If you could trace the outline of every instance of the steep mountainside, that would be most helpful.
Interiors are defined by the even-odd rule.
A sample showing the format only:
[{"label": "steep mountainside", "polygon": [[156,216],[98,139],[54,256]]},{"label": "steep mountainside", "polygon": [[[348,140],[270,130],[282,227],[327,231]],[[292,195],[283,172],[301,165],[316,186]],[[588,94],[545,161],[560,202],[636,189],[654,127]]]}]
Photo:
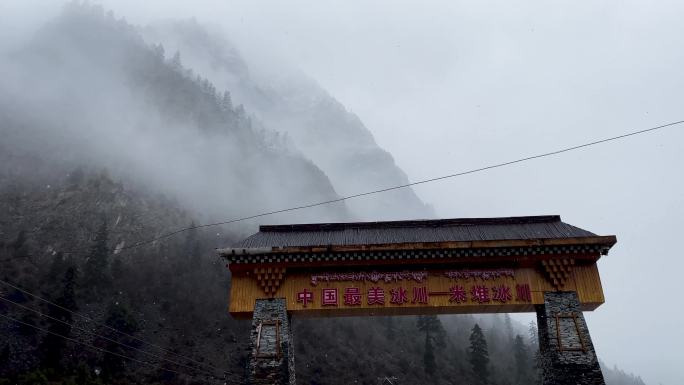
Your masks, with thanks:
[{"label": "steep mountainside", "polygon": [[[149,42],[160,43],[170,52],[179,52],[182,60],[220,86],[230,90],[234,102],[241,103],[269,128],[287,134],[298,149],[324,171],[339,194],[348,195],[409,183],[404,172],[396,165],[392,156],[377,145],[372,135],[356,115],[346,110],[344,106],[309,78],[283,64],[278,64],[272,70],[277,76],[253,69],[230,43],[216,34],[211,34],[194,20],[159,23],[144,29],[144,35]],[[366,220],[426,218],[435,216],[432,209],[421,201],[411,189],[389,192],[378,198],[365,198],[349,201],[348,205],[356,219]]]},{"label": "steep mountainside", "polygon": [[[241,106],[235,107],[208,81],[198,76],[171,59],[166,60],[159,47],[148,47],[133,27],[94,7],[83,7],[71,4],[61,17],[43,28],[26,47],[6,55],[0,63],[0,70],[5,75],[0,80],[0,134],[3,138],[3,157],[38,157],[62,173],[83,165],[98,168],[106,167],[116,176],[167,194],[201,215],[203,220],[232,218],[313,202],[333,199],[338,196],[328,179],[318,167],[300,155],[276,134],[254,124]],[[343,203],[303,211],[297,215],[298,220],[343,219],[348,215]],[[273,221],[286,221],[287,215],[273,217]]]}]

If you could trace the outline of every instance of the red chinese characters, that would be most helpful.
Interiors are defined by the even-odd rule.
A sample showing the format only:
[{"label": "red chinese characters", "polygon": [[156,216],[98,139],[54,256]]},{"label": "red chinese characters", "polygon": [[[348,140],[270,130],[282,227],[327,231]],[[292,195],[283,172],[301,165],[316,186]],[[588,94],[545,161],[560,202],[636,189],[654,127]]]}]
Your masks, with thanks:
[{"label": "red chinese characters", "polygon": [[397,287],[399,288],[392,288],[390,291],[390,303],[392,304],[401,305],[407,302],[408,302],[407,291],[407,290],[402,287]]},{"label": "red chinese characters", "polygon": [[524,302],[530,302],[532,301],[531,292],[529,285],[530,284],[519,284],[517,285],[516,286],[516,300]]},{"label": "red chinese characters", "polygon": [[322,305],[325,306],[338,306],[338,289],[336,288],[324,288],[321,295],[322,297]]},{"label": "red chinese characters", "polygon": [[511,300],[512,298],[511,291],[509,286],[501,285],[493,287],[492,286],[492,291],[493,295],[492,298],[493,300],[501,303],[505,303]]},{"label": "red chinese characters", "polygon": [[308,302],[309,303],[313,303],[313,292],[311,292],[306,289],[305,289],[301,292],[297,293],[297,302],[301,302],[303,306],[303,307],[307,307]]},{"label": "red chinese characters", "polygon": [[413,290],[413,296],[412,303],[428,304],[428,294],[427,287],[423,286],[424,287],[414,287]]},{"label": "red chinese characters", "polygon": [[486,285],[474,285],[471,290],[471,297],[473,302],[481,303],[485,303],[490,302],[489,289]]},{"label": "red chinese characters", "polygon": [[[321,307],[361,306],[365,295],[367,306],[398,306],[410,303],[416,305],[427,305],[431,296],[436,296],[437,300],[441,303],[443,296],[448,296],[448,303],[453,305],[468,304],[508,304],[514,301],[532,303],[530,284],[506,283],[495,283],[487,284],[483,282],[470,285],[460,285],[455,283],[446,291],[429,291],[427,286],[408,287],[396,286],[392,288],[379,286],[381,285],[366,288],[356,287],[336,288],[320,288]],[[304,290],[296,293],[296,302],[301,304],[305,308],[315,304],[314,297],[319,295],[318,291]],[[413,294],[409,299],[409,292]]]},{"label": "red chinese characters", "polygon": [[368,289],[367,300],[368,305],[378,304],[379,305],[384,305],[385,301],[384,300],[385,298],[383,289],[379,287],[376,287]]},{"label": "red chinese characters", "polygon": [[452,286],[449,291],[450,295],[449,301],[452,302],[459,303],[463,303],[467,302],[467,294],[465,288],[461,286],[455,285],[457,286]]},{"label": "red chinese characters", "polygon": [[344,297],[344,304],[353,306],[356,305],[361,305],[361,293],[359,288],[357,287],[347,287],[349,288],[345,288]]}]

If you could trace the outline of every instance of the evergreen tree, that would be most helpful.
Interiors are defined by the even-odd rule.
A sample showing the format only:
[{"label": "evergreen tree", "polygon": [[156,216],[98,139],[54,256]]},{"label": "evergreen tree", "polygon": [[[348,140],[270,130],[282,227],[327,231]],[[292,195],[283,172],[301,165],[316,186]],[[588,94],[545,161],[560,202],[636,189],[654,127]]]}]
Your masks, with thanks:
[{"label": "evergreen tree", "polygon": [[114,259],[111,265],[111,275],[113,280],[116,285],[120,285],[120,280],[124,277],[126,268],[121,258],[120,257],[118,258],[114,258]]},{"label": "evergreen tree", "polygon": [[487,343],[482,330],[476,322],[471,331],[469,353],[469,361],[476,378],[478,384],[483,385],[488,383],[489,371],[488,365],[489,363],[489,356]]},{"label": "evergreen tree", "polygon": [[425,333],[424,364],[425,373],[431,376],[436,372],[436,363],[435,358],[434,345],[443,349],[446,345],[446,332],[439,319],[436,315],[418,316],[417,326],[419,330]]},{"label": "evergreen tree", "polygon": [[222,108],[227,111],[231,111],[233,107],[232,103],[232,99],[230,94],[228,91],[224,91],[222,98],[221,103]]},{"label": "evergreen tree", "polygon": [[514,334],[511,317],[508,313],[505,313],[504,316],[505,329],[506,333],[506,338],[510,340],[513,339]]},{"label": "evergreen tree", "polygon": [[536,324],[534,321],[530,321],[529,325],[528,326],[528,331],[529,343],[532,347],[536,347],[538,344],[538,329]]},{"label": "evergreen tree", "polygon": [[108,232],[107,223],[104,219],[96,234],[94,243],[83,267],[83,281],[84,287],[88,289],[91,294],[91,299],[98,295],[103,294],[104,289],[108,288],[110,283],[109,265]]},{"label": "evergreen tree", "polygon": [[26,241],[27,241],[26,230],[21,230],[18,234],[16,240],[12,243],[13,251],[13,257],[20,257],[24,255],[28,254]]},{"label": "evergreen tree", "polygon": [[47,275],[49,279],[48,283],[50,287],[49,290],[52,293],[58,292],[61,288],[60,276],[62,278],[68,266],[67,260],[64,257],[63,253],[57,253],[52,259]]},{"label": "evergreen tree", "polygon": [[534,321],[530,321],[528,328],[529,340],[530,348],[533,353],[533,357],[532,376],[534,379],[534,383],[541,384],[541,357],[538,344],[538,327]]},{"label": "evergreen tree", "polygon": [[235,112],[239,120],[240,119],[244,119],[246,116],[246,112],[244,106],[241,104],[240,104],[235,108]]},{"label": "evergreen tree", "polygon": [[433,345],[432,344],[432,339],[427,332],[426,334],[425,341],[425,347],[423,360],[424,362],[424,372],[430,376],[433,376],[436,370],[436,363]]},{"label": "evergreen tree", "polygon": [[49,305],[47,314],[48,330],[52,333],[48,333],[43,340],[41,346],[43,353],[43,363],[45,367],[55,370],[63,369],[61,362],[64,349],[66,345],[66,340],[54,334],[56,334],[66,337],[70,337],[73,319],[72,313],[66,310],[77,311],[76,298],[76,291],[77,271],[75,265],[64,260],[61,255],[57,255],[53,264],[66,264],[66,270],[61,281],[62,286],[60,294],[54,301],[55,304],[60,306]]},{"label": "evergreen tree", "polygon": [[170,63],[171,67],[175,70],[180,70],[182,69],[182,65],[180,53],[179,51],[176,51],[172,57],[170,61]]},{"label": "evergreen tree", "polygon": [[[138,324],[126,305],[120,302],[115,302],[108,307],[106,314],[105,324],[114,329],[131,336],[139,330]],[[108,379],[118,379],[125,370],[127,362],[122,357],[111,354],[104,354],[103,359],[102,368],[104,377]],[[107,329],[102,332],[110,339],[132,347],[138,347],[139,343],[136,339],[114,332],[110,329]],[[105,345],[105,349],[123,356],[129,356],[133,355],[130,349],[116,343],[109,341],[100,341],[100,343]]]},{"label": "evergreen tree", "polygon": [[517,384],[525,385],[530,383],[530,368],[531,370],[529,352],[527,347],[524,342],[522,336],[516,335],[513,348],[516,367],[516,380]]},{"label": "evergreen tree", "polygon": [[163,60],[165,55],[165,51],[163,46],[160,42],[159,44],[152,44],[151,48],[156,57],[157,57],[162,60]]}]

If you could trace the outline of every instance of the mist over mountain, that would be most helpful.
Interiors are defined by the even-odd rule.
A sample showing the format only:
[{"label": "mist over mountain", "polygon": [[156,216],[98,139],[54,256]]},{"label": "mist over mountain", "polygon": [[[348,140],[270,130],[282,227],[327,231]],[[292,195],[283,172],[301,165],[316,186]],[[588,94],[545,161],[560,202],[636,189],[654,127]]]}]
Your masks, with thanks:
[{"label": "mist over mountain", "polygon": [[[273,131],[267,130],[251,120],[242,106],[235,106],[208,81],[144,42],[133,27],[98,9],[72,5],[62,16],[41,29],[28,45],[8,54],[2,64],[2,73],[11,75],[0,78],[1,99],[0,110],[3,157],[39,154],[41,159],[64,172],[78,166],[109,169],[114,175],[168,194],[210,220],[231,218],[339,197],[325,174]],[[343,203],[298,213],[296,218],[338,220],[348,216]],[[14,163],[4,160],[5,168]],[[283,216],[273,220],[285,220]]]},{"label": "mist over mountain", "polygon": [[[233,101],[242,104],[268,127],[287,135],[305,157],[311,160],[326,173],[337,192],[343,196],[410,183],[407,176],[395,163],[393,157],[377,145],[372,135],[356,115],[350,112],[338,101],[324,90],[312,79],[282,62],[266,65],[255,59],[250,64],[230,42],[219,34],[203,27],[193,19],[188,20],[160,22],[144,28],[144,37],[148,42],[162,44],[168,52],[178,52],[183,61],[206,76],[216,85],[230,90]],[[392,191],[376,199],[360,199],[346,202],[355,218],[362,220],[384,220],[435,217],[432,209],[421,201],[411,189]]]},{"label": "mist over mountain", "polygon": [[[16,288],[0,284],[0,314],[20,321],[0,320],[0,384],[162,384],[243,383],[249,322],[232,319],[226,312],[231,275],[213,249],[230,244],[252,230],[254,223],[188,231],[132,249],[126,247],[178,228],[323,200],[409,181],[388,153],[379,148],[363,123],[306,76],[284,68],[280,81],[252,69],[234,47],[193,21],[169,22],[139,29],[97,6],[70,2],[61,15],[41,28],[25,45],[0,53],[0,258],[0,278],[61,306],[48,304]],[[473,382],[474,374],[468,363],[468,340],[476,323],[482,328],[489,347],[491,384],[536,384],[535,334],[506,316],[448,316],[430,319],[442,341],[432,348],[417,316],[293,320],[299,382],[303,384],[375,384],[384,377],[398,378],[402,384]],[[400,190],[372,200],[351,201],[268,218],[267,223],[428,217],[434,214],[411,190]],[[604,368],[608,385],[643,385],[642,380],[619,369]],[[125,330],[127,337],[115,334],[111,329]],[[88,321],[63,309],[87,316]]]}]

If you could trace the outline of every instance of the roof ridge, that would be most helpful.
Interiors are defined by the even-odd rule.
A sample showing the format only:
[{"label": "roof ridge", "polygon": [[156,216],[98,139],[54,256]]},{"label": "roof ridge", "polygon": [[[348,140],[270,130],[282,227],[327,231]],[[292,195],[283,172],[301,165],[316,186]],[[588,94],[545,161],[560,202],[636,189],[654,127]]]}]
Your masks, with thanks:
[{"label": "roof ridge", "polygon": [[542,216],[497,217],[481,218],[462,218],[432,219],[389,221],[361,222],[315,223],[279,225],[263,225],[259,227],[259,232],[290,232],[313,231],[329,231],[353,229],[369,229],[421,227],[426,228],[435,227],[458,226],[491,225],[506,225],[538,223],[561,222],[560,215],[544,215]]}]

